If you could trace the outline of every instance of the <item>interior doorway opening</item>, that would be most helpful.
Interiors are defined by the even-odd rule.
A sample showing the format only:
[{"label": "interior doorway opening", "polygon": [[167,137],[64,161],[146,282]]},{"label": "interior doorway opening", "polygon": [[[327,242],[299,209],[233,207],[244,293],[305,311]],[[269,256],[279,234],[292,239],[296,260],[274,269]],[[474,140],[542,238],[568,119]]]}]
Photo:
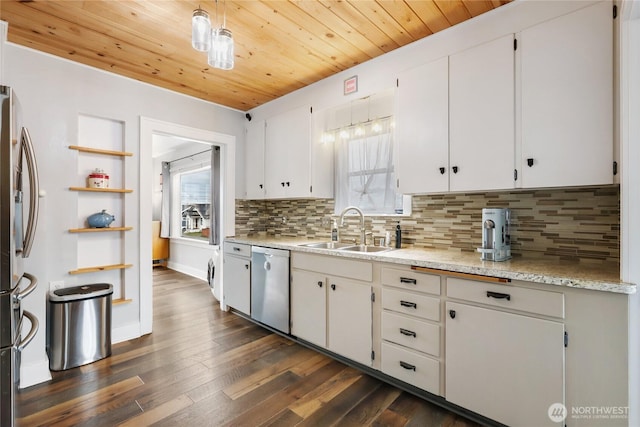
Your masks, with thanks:
[{"label": "interior doorway opening", "polygon": [[[220,242],[224,236],[235,235],[235,136],[170,123],[147,118],[141,118],[140,127],[140,274],[140,335],[151,333],[153,325],[153,296],[152,223],[154,216],[154,201],[157,189],[154,185],[160,185],[159,176],[154,170],[154,140],[158,145],[158,149],[172,144],[176,146],[183,145],[189,159],[189,150],[196,147],[203,149],[219,148],[219,178],[220,182],[219,203],[219,219],[216,223]],[[194,241],[171,232],[171,239],[182,246],[186,258],[192,257],[194,251],[204,258],[194,269],[185,262],[181,263],[177,256],[172,262],[170,254],[169,267],[173,265],[178,271],[207,280],[207,262],[216,247],[203,241]],[[179,220],[176,226],[182,228]]]}]

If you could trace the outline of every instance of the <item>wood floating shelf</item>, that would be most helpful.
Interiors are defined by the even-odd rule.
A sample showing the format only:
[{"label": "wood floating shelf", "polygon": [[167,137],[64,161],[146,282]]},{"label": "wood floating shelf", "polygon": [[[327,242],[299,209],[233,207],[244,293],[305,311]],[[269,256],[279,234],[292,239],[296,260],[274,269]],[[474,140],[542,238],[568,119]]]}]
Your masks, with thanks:
[{"label": "wood floating shelf", "polygon": [[131,189],[109,188],[100,188],[78,187],[69,187],[69,190],[74,191],[94,192],[115,193],[130,193],[134,191]]},{"label": "wood floating shelf", "polygon": [[124,269],[132,267],[132,264],[115,264],[113,265],[95,266],[91,267],[79,268],[75,270],[69,271],[69,274],[73,275],[104,271],[122,269]]},{"label": "wood floating shelf", "polygon": [[134,301],[131,299],[119,298],[117,299],[113,299],[112,301],[112,305],[119,305],[131,303]]},{"label": "wood floating shelf", "polygon": [[74,145],[69,145],[69,149],[77,150],[81,152],[96,154],[100,154],[125,157],[134,155],[133,153],[120,151],[108,150],[94,148]]},{"label": "wood floating shelf", "polygon": [[102,228],[85,228],[69,229],[69,232],[74,233],[79,233],[100,232],[107,232],[124,231],[128,231],[133,229],[133,227],[106,227]]}]

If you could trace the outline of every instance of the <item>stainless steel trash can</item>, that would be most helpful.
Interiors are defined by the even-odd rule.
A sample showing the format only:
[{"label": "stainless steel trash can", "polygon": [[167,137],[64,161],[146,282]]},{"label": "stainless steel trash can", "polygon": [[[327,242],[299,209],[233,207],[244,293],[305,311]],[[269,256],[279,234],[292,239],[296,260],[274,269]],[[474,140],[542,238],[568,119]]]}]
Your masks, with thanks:
[{"label": "stainless steel trash can", "polygon": [[59,289],[49,293],[47,320],[47,350],[50,370],[57,371],[65,370],[87,364],[102,359],[111,355],[111,320],[113,285],[105,283],[92,284]]}]

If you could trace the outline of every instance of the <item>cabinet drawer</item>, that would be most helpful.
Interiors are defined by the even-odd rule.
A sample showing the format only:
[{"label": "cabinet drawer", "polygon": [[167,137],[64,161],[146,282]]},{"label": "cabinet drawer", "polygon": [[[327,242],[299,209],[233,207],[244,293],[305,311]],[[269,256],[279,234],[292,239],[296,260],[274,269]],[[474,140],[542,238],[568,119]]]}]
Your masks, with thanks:
[{"label": "cabinet drawer", "polygon": [[426,319],[436,321],[440,321],[440,299],[436,298],[409,292],[387,288],[383,288],[382,293],[382,307],[385,309]]},{"label": "cabinet drawer", "polygon": [[291,268],[330,274],[331,276],[335,276],[370,282],[373,280],[373,263],[335,256],[328,256],[311,254],[302,252],[292,251]]},{"label": "cabinet drawer", "polygon": [[382,284],[416,291],[440,295],[440,275],[434,275],[386,267],[382,269],[381,276]]},{"label": "cabinet drawer", "polygon": [[233,254],[237,256],[246,257],[251,257],[251,245],[245,244],[225,242],[224,245],[224,254]]},{"label": "cabinet drawer", "polygon": [[382,315],[382,339],[388,341],[414,349],[438,357],[440,354],[440,326],[423,321],[394,313],[384,311]]},{"label": "cabinet drawer", "polygon": [[437,395],[441,395],[440,390],[440,367],[438,361],[410,350],[389,343],[383,342],[382,347],[381,368],[384,373],[400,380]]},{"label": "cabinet drawer", "polygon": [[507,308],[542,315],[564,318],[564,293],[517,287],[509,285],[490,284],[476,281],[447,277],[447,296],[453,298],[476,302],[493,306]]}]

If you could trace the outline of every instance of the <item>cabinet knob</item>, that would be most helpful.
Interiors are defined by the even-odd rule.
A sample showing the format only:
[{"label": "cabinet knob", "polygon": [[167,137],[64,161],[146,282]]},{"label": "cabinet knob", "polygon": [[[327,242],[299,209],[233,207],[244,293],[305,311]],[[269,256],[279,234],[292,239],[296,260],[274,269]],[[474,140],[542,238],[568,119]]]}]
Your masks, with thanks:
[{"label": "cabinet knob", "polygon": [[289,187],[290,186],[290,182],[286,182],[286,186]]},{"label": "cabinet knob", "polygon": [[322,281],[318,281],[317,283],[319,287],[322,287],[323,286],[323,282]]},{"label": "cabinet knob", "polygon": [[453,166],[452,169],[452,171],[455,173],[453,174],[457,174],[458,170],[458,167],[457,166]]},{"label": "cabinet knob", "polygon": [[456,311],[454,310],[449,310],[449,314],[451,319],[455,319],[456,315]]},{"label": "cabinet knob", "polygon": [[260,184],[259,187],[261,189],[263,189],[263,184]]},{"label": "cabinet knob", "polygon": [[439,170],[441,174],[444,174],[446,170],[444,167],[440,167]]},{"label": "cabinet knob", "polygon": [[285,183],[283,182],[281,182],[281,186],[284,187],[285,185]]},{"label": "cabinet knob", "polygon": [[331,284],[331,289],[335,291],[336,287],[336,285],[335,284]]},{"label": "cabinet knob", "polygon": [[534,159],[532,158],[527,158],[527,165],[530,167],[532,167],[534,163]]},{"label": "cabinet knob", "polygon": [[248,269],[249,269],[249,265],[247,264],[245,264],[245,268]]}]

